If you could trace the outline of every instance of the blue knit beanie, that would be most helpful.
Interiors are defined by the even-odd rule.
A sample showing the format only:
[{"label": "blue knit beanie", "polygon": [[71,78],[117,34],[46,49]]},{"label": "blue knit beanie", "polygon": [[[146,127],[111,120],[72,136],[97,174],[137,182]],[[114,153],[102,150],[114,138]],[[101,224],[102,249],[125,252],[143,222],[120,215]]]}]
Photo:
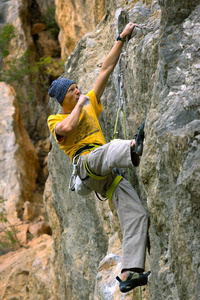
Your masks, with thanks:
[{"label": "blue knit beanie", "polygon": [[52,97],[57,99],[61,106],[67,91],[71,85],[75,83],[75,82],[69,79],[65,78],[59,78],[55,80],[54,80],[51,85],[49,89],[49,90],[48,94]]}]

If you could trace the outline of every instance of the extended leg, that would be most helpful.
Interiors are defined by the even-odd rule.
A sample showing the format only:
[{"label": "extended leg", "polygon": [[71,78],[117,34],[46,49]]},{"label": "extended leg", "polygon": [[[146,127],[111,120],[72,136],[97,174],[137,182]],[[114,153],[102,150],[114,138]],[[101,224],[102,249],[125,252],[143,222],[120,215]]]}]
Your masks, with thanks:
[{"label": "extended leg", "polygon": [[133,167],[133,165],[131,157],[131,141],[129,140],[124,140],[116,139],[111,142],[104,145],[96,149],[89,154],[87,161],[90,170],[96,174],[101,175],[105,175],[111,172],[112,172],[113,168],[126,168]]},{"label": "extended leg", "polygon": [[148,225],[148,215],[138,196],[136,192],[131,185],[126,179],[122,179],[122,180],[118,185],[113,194],[112,202],[115,206],[123,233],[122,252],[122,269],[129,269],[136,268],[141,270],[141,272],[144,271],[145,264],[146,250],[147,235]]},{"label": "extended leg", "polygon": [[[117,278],[120,282],[120,289],[122,292],[126,292],[130,290],[139,285],[143,285],[147,283],[147,278],[150,273],[142,274],[144,270],[145,265],[146,249],[147,235],[148,225],[148,217],[147,213],[140,200],[137,194],[127,180],[123,179],[119,184],[114,193],[112,201],[116,208],[123,233],[122,252],[122,268],[121,281],[118,276]],[[132,271],[137,273],[130,272]]]},{"label": "extended leg", "polygon": [[137,167],[140,162],[139,156],[141,156],[143,152],[144,130],[145,122],[140,126],[140,127],[136,136],[136,140],[124,140],[116,139],[109,143],[98,148],[90,153],[88,157],[88,164],[91,169],[91,171],[97,174],[101,175],[105,175],[112,171],[112,169],[116,167],[119,168],[129,168],[134,166]]}]

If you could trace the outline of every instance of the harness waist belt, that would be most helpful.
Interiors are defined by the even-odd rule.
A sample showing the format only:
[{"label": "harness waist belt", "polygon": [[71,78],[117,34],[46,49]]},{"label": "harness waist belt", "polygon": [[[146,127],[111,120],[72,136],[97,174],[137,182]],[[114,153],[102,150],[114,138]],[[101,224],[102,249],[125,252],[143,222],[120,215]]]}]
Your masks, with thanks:
[{"label": "harness waist belt", "polygon": [[87,150],[89,150],[95,147],[96,146],[102,146],[102,145],[95,143],[91,144],[89,144],[82,147],[78,149],[75,153],[74,157],[82,153]]}]

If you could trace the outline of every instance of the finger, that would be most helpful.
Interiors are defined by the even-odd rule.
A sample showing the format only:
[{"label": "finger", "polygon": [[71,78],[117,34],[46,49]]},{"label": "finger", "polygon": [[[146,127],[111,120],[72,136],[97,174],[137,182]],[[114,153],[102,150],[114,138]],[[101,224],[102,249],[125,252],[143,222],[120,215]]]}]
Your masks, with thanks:
[{"label": "finger", "polygon": [[131,22],[127,24],[129,25],[127,26],[135,26],[139,27],[141,26],[136,23]]},{"label": "finger", "polygon": [[136,27],[141,28],[141,26],[137,24],[133,23],[133,26]]},{"label": "finger", "polygon": [[135,139],[131,141],[131,147],[134,147],[136,143]]}]

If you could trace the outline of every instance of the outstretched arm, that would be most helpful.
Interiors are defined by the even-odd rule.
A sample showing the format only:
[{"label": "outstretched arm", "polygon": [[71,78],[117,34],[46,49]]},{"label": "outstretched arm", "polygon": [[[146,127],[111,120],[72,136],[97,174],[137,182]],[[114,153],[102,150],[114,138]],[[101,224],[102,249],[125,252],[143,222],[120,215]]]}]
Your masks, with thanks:
[{"label": "outstretched arm", "polygon": [[[99,101],[102,95],[107,83],[109,77],[115,67],[117,63],[123,46],[123,42],[119,40],[115,44],[103,63],[98,77],[94,87],[94,92],[96,96],[98,101]],[[120,35],[120,37],[124,39],[128,36],[130,36],[134,27],[139,27],[138,25],[131,22],[132,23],[127,24],[125,28]]]}]

